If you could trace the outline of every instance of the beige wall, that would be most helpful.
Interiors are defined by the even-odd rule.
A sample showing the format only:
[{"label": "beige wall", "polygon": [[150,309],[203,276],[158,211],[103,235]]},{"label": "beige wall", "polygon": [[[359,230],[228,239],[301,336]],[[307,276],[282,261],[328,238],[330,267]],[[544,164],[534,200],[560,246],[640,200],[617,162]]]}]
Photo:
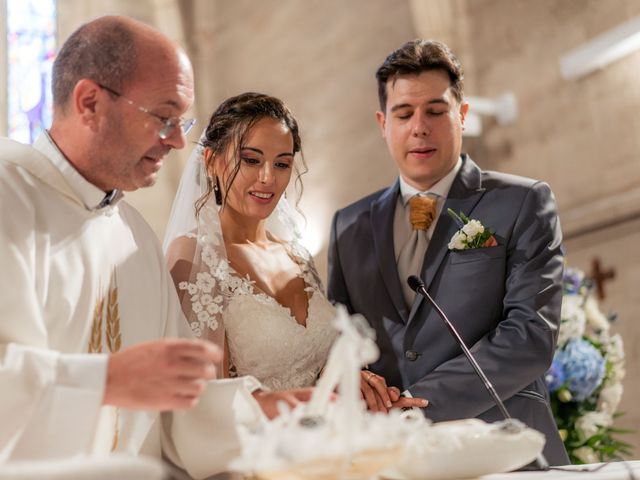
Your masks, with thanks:
[{"label": "beige wall", "polygon": [[508,128],[493,128],[483,137],[485,150],[482,160],[485,166],[547,180],[557,193],[565,234],[571,236],[599,223],[640,213],[640,116],[636,113],[640,99],[640,84],[637,80],[637,73],[640,68],[640,52],[578,81],[568,81],[561,78],[558,59],[562,54],[604,31],[640,13],[640,2],[633,0],[592,1],[580,0],[543,0],[535,2],[535,8],[528,0],[468,2],[472,41],[471,52],[475,61],[476,86],[486,95],[496,95],[508,88],[517,94],[521,114],[516,125]]}]

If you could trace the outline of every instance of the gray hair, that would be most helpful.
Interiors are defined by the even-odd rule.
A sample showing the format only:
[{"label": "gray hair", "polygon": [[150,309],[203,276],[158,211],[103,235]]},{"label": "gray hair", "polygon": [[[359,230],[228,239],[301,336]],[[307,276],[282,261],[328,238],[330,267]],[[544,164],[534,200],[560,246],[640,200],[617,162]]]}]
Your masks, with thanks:
[{"label": "gray hair", "polygon": [[105,17],[83,25],[74,32],[63,45],[53,65],[52,84],[54,106],[64,110],[78,81],[82,79],[90,79],[120,92],[126,83],[132,80],[136,72],[137,60],[136,36],[129,25],[113,17]]}]

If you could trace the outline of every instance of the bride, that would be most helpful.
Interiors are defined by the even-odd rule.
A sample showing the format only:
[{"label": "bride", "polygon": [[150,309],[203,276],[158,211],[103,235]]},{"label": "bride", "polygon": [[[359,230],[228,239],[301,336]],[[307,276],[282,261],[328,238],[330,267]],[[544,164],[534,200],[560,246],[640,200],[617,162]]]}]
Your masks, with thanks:
[{"label": "bride", "polygon": [[246,93],[227,100],[215,111],[199,145],[193,153],[183,177],[165,241],[167,259],[185,314],[195,334],[225,347],[224,376],[252,375],[270,389],[281,390],[312,386],[323,367],[336,334],[331,324],[335,309],[325,297],[310,255],[301,245],[294,214],[283,195],[289,184],[294,170],[297,180],[301,174],[294,157],[302,150],[298,126],[292,114],[280,100],[262,94]]},{"label": "bride", "polygon": [[[331,324],[335,311],[325,295],[311,257],[302,244],[295,213],[287,201],[285,192],[294,174],[296,186],[301,186],[300,175],[307,169],[301,154],[301,142],[297,121],[280,99],[257,93],[245,93],[224,101],[214,113],[185,169],[173,208],[164,244],[168,264],[186,317],[195,334],[224,347],[224,376],[252,375],[273,391],[313,386],[325,363],[336,333]],[[399,399],[399,390],[387,387],[383,378],[363,370],[362,375],[362,392],[370,409],[385,411]]]}]

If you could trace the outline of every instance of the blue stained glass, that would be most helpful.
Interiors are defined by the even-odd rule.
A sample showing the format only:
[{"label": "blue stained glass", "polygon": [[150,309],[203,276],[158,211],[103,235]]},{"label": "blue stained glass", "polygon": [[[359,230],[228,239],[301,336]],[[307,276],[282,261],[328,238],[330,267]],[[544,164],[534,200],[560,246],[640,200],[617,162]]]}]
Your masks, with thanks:
[{"label": "blue stained glass", "polygon": [[56,0],[7,0],[8,94],[8,137],[24,143],[32,143],[42,130],[50,126],[52,114],[51,81],[51,72],[55,54]]}]

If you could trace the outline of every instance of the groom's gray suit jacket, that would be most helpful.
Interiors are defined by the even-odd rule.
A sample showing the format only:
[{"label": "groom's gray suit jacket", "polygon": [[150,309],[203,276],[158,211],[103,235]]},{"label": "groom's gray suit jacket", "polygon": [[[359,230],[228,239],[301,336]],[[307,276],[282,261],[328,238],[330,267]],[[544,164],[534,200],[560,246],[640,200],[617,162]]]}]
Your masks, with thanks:
[{"label": "groom's gray suit jacket", "polygon": [[[548,392],[543,377],[553,358],[561,307],[563,259],[561,251],[561,234],[554,197],[547,184],[516,176],[483,171],[467,156],[463,155],[463,164],[451,188],[427,250],[420,275],[431,295],[456,327],[492,383],[512,416],[545,434],[547,441],[544,453],[551,464],[569,464],[550,409]],[[363,314],[376,332],[381,354],[379,360],[369,368],[386,378],[388,384],[429,400],[425,415],[435,421],[477,417],[489,421],[502,419],[482,383],[432,307],[419,295],[409,309],[405,306],[398,274],[394,255],[393,222],[399,187],[397,180],[394,185],[362,199],[336,213],[333,220],[329,257],[328,295],[334,301],[345,305],[350,312]],[[458,228],[447,213],[447,207],[475,219],[494,231],[498,246],[457,252],[448,250],[447,244]]]}]

